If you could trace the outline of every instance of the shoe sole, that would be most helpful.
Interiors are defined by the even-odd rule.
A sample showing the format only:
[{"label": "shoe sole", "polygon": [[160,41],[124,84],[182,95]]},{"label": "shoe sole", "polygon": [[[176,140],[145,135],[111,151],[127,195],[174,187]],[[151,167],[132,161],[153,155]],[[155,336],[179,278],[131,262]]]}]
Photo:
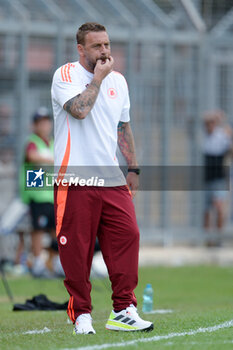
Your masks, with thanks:
[{"label": "shoe sole", "polygon": [[153,330],[154,328],[153,322],[149,327],[141,329],[128,329],[115,326],[106,324],[106,329],[109,330],[116,331],[133,332],[149,332]]}]

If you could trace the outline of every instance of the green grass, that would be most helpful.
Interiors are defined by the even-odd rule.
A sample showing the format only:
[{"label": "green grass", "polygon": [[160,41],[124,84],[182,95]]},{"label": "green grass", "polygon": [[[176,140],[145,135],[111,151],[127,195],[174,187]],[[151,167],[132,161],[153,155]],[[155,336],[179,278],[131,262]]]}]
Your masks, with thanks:
[{"label": "green grass", "polygon": [[[12,312],[12,306],[8,300],[3,286],[0,281],[0,349],[46,350],[55,349],[75,349],[82,347],[111,343],[125,342],[141,338],[149,338],[159,335],[166,335],[170,333],[177,333],[213,326],[233,319],[233,268],[209,267],[199,267],[162,268],[162,267],[141,268],[139,274],[139,284],[136,290],[136,294],[138,298],[138,309],[141,310],[143,289],[147,283],[152,283],[154,290],[154,303],[155,309],[171,309],[175,311],[170,314],[158,314],[144,315],[144,318],[153,321],[155,326],[154,331],[147,334],[143,333],[131,333],[113,332],[105,330],[104,326],[111,309],[111,292],[105,285],[110,286],[109,282],[97,280],[93,281],[92,301],[94,306],[93,315],[94,322],[93,324],[97,334],[93,336],[72,336],[73,326],[67,323],[67,317],[66,312]],[[147,350],[151,349],[194,350],[228,350],[233,349],[233,328],[225,328],[212,333],[205,333],[185,336],[145,343],[139,342],[133,345],[124,346],[123,349],[139,349]],[[26,298],[30,298],[40,293],[44,293],[53,301],[63,302],[67,300],[68,296],[61,280],[37,280],[27,277],[22,278],[9,278],[9,283],[15,297],[15,302],[24,302]],[[31,335],[22,333],[26,331],[35,329],[42,330],[45,326],[52,331],[44,334],[37,334]],[[119,349],[119,347],[111,346],[111,350]]]}]

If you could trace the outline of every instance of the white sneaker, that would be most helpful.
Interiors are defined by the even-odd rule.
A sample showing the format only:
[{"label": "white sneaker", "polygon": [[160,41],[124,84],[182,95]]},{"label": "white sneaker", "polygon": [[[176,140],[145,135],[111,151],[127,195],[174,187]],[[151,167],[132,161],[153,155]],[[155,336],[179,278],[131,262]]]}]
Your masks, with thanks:
[{"label": "white sneaker", "polygon": [[74,329],[73,334],[97,334],[92,326],[92,318],[90,314],[86,313],[87,314],[82,314],[76,318],[75,325]]},{"label": "white sneaker", "polygon": [[130,306],[123,310],[119,312],[116,312],[112,311],[106,325],[106,329],[111,330],[120,331],[150,331],[154,329],[153,323],[149,322],[150,321],[145,321],[140,318],[137,312],[137,308],[133,305],[131,304]]}]

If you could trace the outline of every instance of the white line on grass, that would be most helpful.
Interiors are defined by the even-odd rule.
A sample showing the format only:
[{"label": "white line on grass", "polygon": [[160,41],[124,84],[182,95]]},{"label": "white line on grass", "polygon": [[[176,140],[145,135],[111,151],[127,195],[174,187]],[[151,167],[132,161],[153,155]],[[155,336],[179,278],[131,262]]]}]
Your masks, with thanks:
[{"label": "white line on grass", "polygon": [[[213,342],[207,341],[191,341],[184,343],[183,341],[182,345],[187,344],[190,346],[193,345],[199,345],[199,347],[202,345],[208,345],[213,344]],[[215,339],[214,343],[215,345],[218,344],[220,345],[225,344],[233,344],[233,340],[225,341],[216,341]],[[171,346],[175,344],[175,342],[169,341],[163,344],[165,346]]]},{"label": "white line on grass", "polygon": [[45,327],[41,330],[31,330],[21,333],[24,334],[41,334],[51,332],[51,330],[49,328]]},{"label": "white line on grass", "polygon": [[145,314],[162,314],[173,313],[173,310],[169,309],[155,309],[157,310],[153,310],[149,312],[145,312]]},{"label": "white line on grass", "polygon": [[202,333],[210,333],[215,332],[221,329],[233,327],[233,319],[231,320],[211,327],[203,328],[199,328],[195,330],[191,330],[186,332],[176,333],[171,333],[166,335],[150,337],[151,338],[141,338],[130,341],[115,343],[105,343],[105,344],[89,346],[76,348],[68,348],[62,350],[99,350],[111,348],[116,347],[123,347],[138,344],[136,343],[141,343],[154,342],[166,339],[170,339],[176,337],[181,337],[190,335],[190,336]]}]

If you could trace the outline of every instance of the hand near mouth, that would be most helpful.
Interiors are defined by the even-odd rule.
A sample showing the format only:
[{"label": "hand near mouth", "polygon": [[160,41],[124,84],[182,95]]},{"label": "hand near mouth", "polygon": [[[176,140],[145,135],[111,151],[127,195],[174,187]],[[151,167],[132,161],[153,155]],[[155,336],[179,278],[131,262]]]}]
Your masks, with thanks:
[{"label": "hand near mouth", "polygon": [[113,68],[114,60],[112,56],[109,56],[109,58],[102,58],[98,59],[95,67],[94,72],[95,78],[101,82],[112,70]]}]

